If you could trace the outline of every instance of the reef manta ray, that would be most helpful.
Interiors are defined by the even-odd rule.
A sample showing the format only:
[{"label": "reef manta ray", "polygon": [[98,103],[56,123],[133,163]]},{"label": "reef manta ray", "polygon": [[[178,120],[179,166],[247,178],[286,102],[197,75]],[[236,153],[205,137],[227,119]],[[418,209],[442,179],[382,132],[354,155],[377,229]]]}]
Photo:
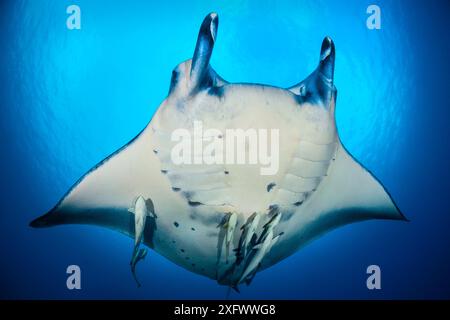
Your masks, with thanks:
[{"label": "reef manta ray", "polygon": [[[312,240],[339,226],[368,219],[389,219],[406,220],[382,185],[347,152],[340,141],[335,124],[335,105],[337,91],[333,83],[335,48],[331,39],[327,37],[323,40],[318,67],[305,80],[290,88],[285,89],[259,84],[231,84],[219,77],[209,64],[219,23],[217,14],[211,13],[205,17],[200,29],[193,58],[178,65],[173,71],[169,94],[144,130],[129,143],[101,162],[79,180],[51,211],[31,222],[31,227],[47,227],[64,224],[91,224],[113,229],[137,239],[131,268],[146,253],[137,251],[141,238],[144,244],[182,267],[236,289],[240,283],[250,283],[256,273],[291,255]],[[195,121],[202,121],[204,127],[222,130],[232,128],[279,129],[279,171],[272,175],[261,175],[258,166],[253,164],[187,164],[175,165],[171,159],[171,151],[174,145],[170,134],[179,128],[185,128],[192,133]],[[214,139],[225,139],[217,135]]]}]

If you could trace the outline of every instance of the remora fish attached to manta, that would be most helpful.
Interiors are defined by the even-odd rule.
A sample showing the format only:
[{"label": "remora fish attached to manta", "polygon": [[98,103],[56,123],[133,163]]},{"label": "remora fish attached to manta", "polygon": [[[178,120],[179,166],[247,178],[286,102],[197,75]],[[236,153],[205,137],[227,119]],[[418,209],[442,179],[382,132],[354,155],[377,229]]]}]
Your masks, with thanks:
[{"label": "remora fish attached to manta", "polygon": [[256,245],[251,249],[255,251],[253,256],[249,260],[248,264],[244,270],[238,283],[243,282],[247,277],[258,269],[262,261],[268,252],[269,253],[272,247],[278,240],[279,236],[273,237],[273,232],[271,228],[267,233],[265,233],[263,238],[261,242]]},{"label": "remora fish attached to manta", "polygon": [[237,256],[236,263],[240,264],[239,263],[246,257],[248,249],[252,240],[256,234],[260,219],[261,215],[255,212],[250,216],[245,224],[241,228],[242,232],[237,250]]},{"label": "remora fish attached to manta", "polygon": [[[147,253],[147,249],[140,249],[139,247],[142,241],[143,236],[146,223],[147,217],[151,217],[152,213],[152,209],[153,205],[150,199],[146,201],[141,195],[136,200],[133,207],[129,208],[128,211],[134,215],[135,227],[135,243],[132,256],[131,262],[130,262],[132,273],[139,287],[140,284],[136,277],[135,270],[136,265],[140,260],[144,259]],[[157,217],[153,214],[153,218]]]},{"label": "remora fish attached to manta", "polygon": [[[349,154],[341,143],[336,129],[335,114],[337,91],[333,81],[335,56],[335,47],[329,36],[323,40],[318,67],[304,80],[288,89],[258,84],[230,83],[221,78],[209,64],[217,36],[218,16],[212,12],[202,21],[193,58],[180,64],[173,70],[169,93],[145,129],[127,145],[115,152],[83,176],[48,213],[31,222],[32,227],[49,227],[64,224],[90,224],[109,228],[142,240],[145,245],[186,269],[234,287],[246,278],[245,273],[263,270],[291,255],[312,240],[337,227],[351,223],[371,219],[386,219],[405,220],[388,193],[378,180]],[[273,175],[261,175],[258,166],[253,164],[174,164],[170,156],[175,143],[170,137],[174,131],[182,127],[192,134],[195,121],[201,121],[205,128],[214,128],[224,133],[226,129],[279,129],[279,170]],[[260,225],[254,232],[252,245],[260,242],[252,251],[261,253],[249,269],[250,257],[238,265],[236,254],[240,242],[247,243],[248,239],[240,239],[242,226],[255,211],[260,215]],[[137,197],[151,200],[157,219],[149,219],[139,228],[135,228],[133,213],[128,211]],[[225,217],[234,218],[232,233],[221,224]],[[225,259],[223,254],[217,254],[225,244],[230,251],[230,256]],[[278,241],[272,243],[274,234]]]}]

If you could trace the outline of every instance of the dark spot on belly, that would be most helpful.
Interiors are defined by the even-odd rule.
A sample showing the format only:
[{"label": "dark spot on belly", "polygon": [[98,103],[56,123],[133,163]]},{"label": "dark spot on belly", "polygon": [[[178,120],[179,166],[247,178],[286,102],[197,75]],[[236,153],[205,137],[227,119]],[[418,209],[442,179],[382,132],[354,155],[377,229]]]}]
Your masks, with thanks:
[{"label": "dark spot on belly", "polygon": [[180,249],[180,251],[184,253],[186,251],[184,249]]},{"label": "dark spot on belly", "polygon": [[229,171],[224,171],[224,174],[228,175],[229,173]]},{"label": "dark spot on belly", "polygon": [[174,240],[172,240],[172,243],[175,244],[177,242]]},{"label": "dark spot on belly", "polygon": [[203,205],[203,203],[195,201],[188,201],[188,203],[189,205],[194,207],[198,206]]},{"label": "dark spot on belly", "polygon": [[269,192],[273,189],[272,188],[276,186],[276,185],[273,181],[271,184],[270,182],[267,186],[267,192]]},{"label": "dark spot on belly", "polygon": [[279,210],[279,206],[277,204],[273,204],[269,206],[269,215],[273,215],[274,214]]},{"label": "dark spot on belly", "polygon": [[166,170],[162,170],[160,171],[164,174],[167,174],[168,171]]},{"label": "dark spot on belly", "polygon": [[195,267],[197,265],[194,263],[192,263],[192,267]]},{"label": "dark spot on belly", "polygon": [[158,154],[158,151],[157,150],[153,150],[154,154]]},{"label": "dark spot on belly", "polygon": [[193,231],[197,230],[196,229],[192,227],[191,230]]},{"label": "dark spot on belly", "polygon": [[299,206],[304,202],[302,201],[297,201],[299,202],[295,202],[294,204],[295,206]]},{"label": "dark spot on belly", "polygon": [[181,188],[176,187],[172,187],[172,190],[175,192],[177,192],[181,190]]},{"label": "dark spot on belly", "polygon": [[174,224],[174,226],[178,228],[179,227],[179,223],[175,221],[173,224]]}]

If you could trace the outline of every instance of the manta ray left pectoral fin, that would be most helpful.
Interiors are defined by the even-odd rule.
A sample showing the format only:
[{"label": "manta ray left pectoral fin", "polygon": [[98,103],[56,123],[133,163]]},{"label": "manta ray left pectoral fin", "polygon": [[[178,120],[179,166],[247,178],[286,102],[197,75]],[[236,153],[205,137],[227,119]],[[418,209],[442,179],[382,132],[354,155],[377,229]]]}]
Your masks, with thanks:
[{"label": "manta ray left pectoral fin", "polygon": [[[156,216],[154,207],[160,203],[151,204],[149,198],[154,199],[163,194],[165,190],[169,189],[170,185],[165,176],[160,171],[158,158],[152,151],[152,130],[148,127],[134,139],[90,170],[81,178],[59,202],[55,207],[46,214],[32,221],[29,226],[38,228],[49,227],[65,224],[85,224],[101,226],[118,231],[132,238],[135,238],[135,226],[134,206],[137,194],[144,196],[152,218],[146,223],[154,228],[146,228],[144,240],[147,246],[152,247],[153,229],[156,229],[155,220]],[[133,207],[132,211],[127,209]]]}]

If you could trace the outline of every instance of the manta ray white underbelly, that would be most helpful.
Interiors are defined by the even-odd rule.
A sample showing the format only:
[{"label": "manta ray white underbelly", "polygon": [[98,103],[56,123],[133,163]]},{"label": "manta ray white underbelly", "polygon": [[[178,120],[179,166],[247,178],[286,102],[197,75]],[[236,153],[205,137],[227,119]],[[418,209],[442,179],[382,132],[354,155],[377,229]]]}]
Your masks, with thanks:
[{"label": "manta ray white underbelly", "polygon": [[[369,219],[405,219],[381,184],[366,170],[352,158],[340,142],[335,123],[336,89],[333,82],[335,52],[334,45],[329,37],[323,40],[318,68],[298,85],[285,89],[253,84],[230,84],[218,76],[209,64],[218,26],[218,17],[213,12],[205,18],[201,26],[193,58],[182,63],[174,69],[169,93],[149,124],[135,139],[106,159],[82,177],[51,211],[30,223],[34,227],[46,227],[64,224],[91,224],[114,229],[136,239],[131,267],[146,254],[138,249],[141,240],[149,247],[184,268],[216,280],[222,284],[234,287],[243,282],[249,283],[257,272],[274,264],[292,254],[311,240],[341,225]],[[253,163],[234,163],[223,161],[174,164],[173,152],[175,144],[172,133],[181,128],[195,138],[196,125],[199,121],[205,128],[215,128],[214,135],[207,137],[201,136],[200,140],[227,140],[227,130],[276,130],[279,153],[276,170],[270,174],[261,174],[261,165]],[[245,157],[252,151],[248,146],[244,149]],[[220,151],[215,150],[214,157],[221,158]]]}]

